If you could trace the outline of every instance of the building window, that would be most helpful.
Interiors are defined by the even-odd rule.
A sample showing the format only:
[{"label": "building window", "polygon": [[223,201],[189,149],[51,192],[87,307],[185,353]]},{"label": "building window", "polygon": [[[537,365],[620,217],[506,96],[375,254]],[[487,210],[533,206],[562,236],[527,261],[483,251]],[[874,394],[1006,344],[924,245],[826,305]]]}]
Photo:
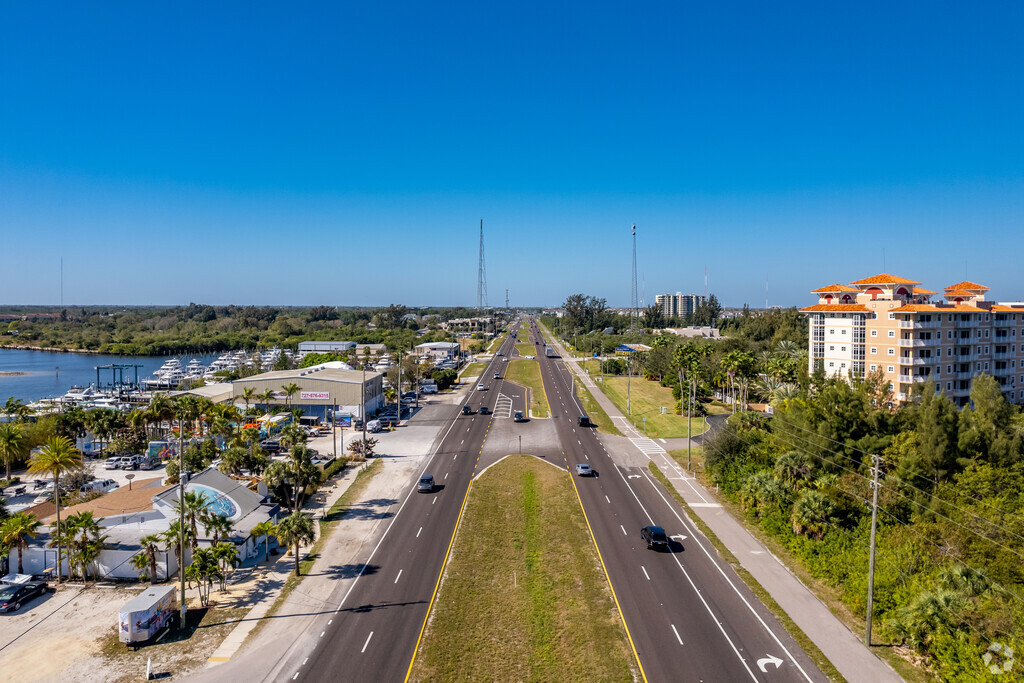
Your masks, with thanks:
[{"label": "building window", "polygon": [[877,354],[877,347],[870,347],[870,354],[875,355],[873,354]]},{"label": "building window", "polygon": [[894,372],[894,366],[888,366],[887,372],[892,373]]},{"label": "building window", "polygon": [[941,392],[941,383],[936,383],[935,388],[936,392]]},{"label": "building window", "polygon": [[888,315],[888,319],[891,320],[895,320],[895,315],[893,312],[889,312]]},{"label": "building window", "polygon": [[870,371],[874,372],[877,371],[877,365],[870,365]]},{"label": "building window", "polygon": [[830,329],[829,332],[830,335],[834,335],[835,334],[835,330],[834,329]]},{"label": "building window", "polygon": [[830,351],[834,351],[834,345],[830,345],[829,348]]},{"label": "building window", "polygon": [[984,349],[984,353],[987,354],[989,353],[989,346],[985,346]]},{"label": "building window", "polygon": [[842,346],[841,349],[841,351],[845,352],[847,349],[847,347],[846,346]]},{"label": "building window", "polygon": [[893,330],[889,330],[888,333],[888,337],[893,338],[895,337],[895,331]]},{"label": "building window", "polygon": [[989,364],[990,363],[986,362],[984,364],[984,370],[989,370]]},{"label": "building window", "polygon": [[842,335],[846,335],[848,330],[844,329],[840,331]]},{"label": "building window", "polygon": [[871,330],[871,336],[873,337],[877,337],[877,330]]},{"label": "building window", "polygon": [[895,349],[891,348],[889,348],[888,351],[888,355],[892,356],[895,355]]},{"label": "building window", "polygon": [[829,362],[829,367],[834,367],[834,362]]},{"label": "building window", "polygon": [[951,391],[952,389],[952,382],[947,382],[946,389],[947,391]]},{"label": "building window", "polygon": [[951,373],[952,371],[952,367],[951,365],[947,365],[947,373]]},{"label": "building window", "polygon": [[953,331],[951,330],[947,332],[947,338],[949,339],[953,339]]}]

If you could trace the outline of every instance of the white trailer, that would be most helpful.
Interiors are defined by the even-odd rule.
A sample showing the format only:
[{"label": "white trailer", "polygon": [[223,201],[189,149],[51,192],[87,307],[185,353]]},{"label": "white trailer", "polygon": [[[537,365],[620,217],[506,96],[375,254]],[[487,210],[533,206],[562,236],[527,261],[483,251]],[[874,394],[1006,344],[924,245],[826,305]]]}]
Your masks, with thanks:
[{"label": "white trailer", "polygon": [[152,586],[119,609],[118,623],[119,641],[130,644],[146,641],[153,637],[162,629],[170,625],[178,610],[176,587],[172,585]]}]

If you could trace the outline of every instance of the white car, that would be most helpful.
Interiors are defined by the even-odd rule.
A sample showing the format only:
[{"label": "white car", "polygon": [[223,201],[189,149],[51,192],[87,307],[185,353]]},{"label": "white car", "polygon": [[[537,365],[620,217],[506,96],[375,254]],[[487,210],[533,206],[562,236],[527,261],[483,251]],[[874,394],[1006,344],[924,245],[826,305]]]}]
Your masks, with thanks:
[{"label": "white car", "polygon": [[477,391],[482,391],[486,390],[486,386],[482,383],[479,383],[477,386]]}]

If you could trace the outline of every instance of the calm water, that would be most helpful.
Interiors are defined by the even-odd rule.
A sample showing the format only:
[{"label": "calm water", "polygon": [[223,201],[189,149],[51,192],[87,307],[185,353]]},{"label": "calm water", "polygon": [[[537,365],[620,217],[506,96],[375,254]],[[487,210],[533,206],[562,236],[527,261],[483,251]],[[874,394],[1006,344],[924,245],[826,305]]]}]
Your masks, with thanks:
[{"label": "calm water", "polygon": [[[63,395],[73,385],[85,386],[98,380],[94,366],[110,364],[138,364],[138,380],[153,378],[153,373],[168,359],[163,357],[135,357],[22,350],[0,349],[0,405],[10,397],[18,398],[27,403],[38,399]],[[184,367],[193,356],[208,365],[217,358],[218,354],[179,356]],[[111,383],[111,370],[100,370],[100,384],[105,385]],[[125,370],[125,380],[134,381],[134,370]],[[6,372],[25,372],[29,374],[16,376],[2,376]]]}]

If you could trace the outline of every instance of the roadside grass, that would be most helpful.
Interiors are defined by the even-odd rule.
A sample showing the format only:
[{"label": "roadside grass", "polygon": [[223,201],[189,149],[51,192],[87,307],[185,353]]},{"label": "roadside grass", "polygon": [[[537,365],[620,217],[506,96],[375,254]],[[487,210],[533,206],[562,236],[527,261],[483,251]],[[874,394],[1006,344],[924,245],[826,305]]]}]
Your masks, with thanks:
[{"label": "roadside grass", "polygon": [[462,377],[480,376],[483,373],[486,367],[486,363],[480,362],[473,362],[466,366],[460,374],[460,381]]},{"label": "roadside grass", "polygon": [[[659,383],[635,377],[630,382],[627,377],[617,376],[606,376],[601,383],[605,394],[626,416],[627,392],[628,388],[632,414],[627,416],[641,432],[645,430],[642,418],[646,417],[646,434],[651,437],[666,438],[683,438],[687,436],[687,417],[674,414],[675,401],[671,388],[661,386]],[[703,419],[695,417],[692,421],[691,437],[700,434],[705,430],[705,423]],[[661,413],[662,406],[666,408],[666,414]]]},{"label": "roadside grass", "polygon": [[508,335],[503,333],[503,334],[496,336],[492,341],[488,348],[488,353],[495,353],[500,347]]},{"label": "roadside grass", "polygon": [[528,355],[537,355],[537,347],[531,344],[521,343],[516,343],[515,347],[520,357],[524,357]]},{"label": "roadside grass", "polygon": [[[134,651],[120,642],[116,624],[96,641],[100,657],[124,674],[114,679],[114,683],[145,680],[147,659],[157,662],[157,671],[172,669],[177,677],[205,666],[209,657],[248,611],[248,608],[219,609],[212,605],[208,607],[190,606],[186,618],[186,628],[180,631],[173,628],[158,642],[145,645]],[[218,592],[214,591],[210,599],[215,600]]]},{"label": "roadside grass", "polygon": [[[812,575],[798,558],[785,546],[763,532],[756,524],[751,522],[744,510],[721,494],[717,499],[723,510],[741,522],[750,534],[769,550],[795,576],[841,621],[862,640],[864,633],[863,616],[851,613],[836,589]],[[887,642],[883,643],[873,637],[872,652],[889,664],[907,683],[929,683],[938,680],[935,676],[915,665],[899,654],[900,648]],[[694,467],[694,476],[708,490],[717,488],[704,469],[704,459],[701,451],[700,467]],[[728,552],[694,514],[689,514],[724,556]],[[668,452],[685,468],[685,448]],[[662,482],[681,504],[686,505],[665,479]],[[754,579],[747,580],[745,569],[741,575],[755,593],[760,595],[751,584]],[[698,448],[694,447],[694,460],[696,464]],[[769,607],[774,610],[774,601]],[[681,454],[681,460],[676,454]]]},{"label": "roadside grass", "polygon": [[[703,474],[704,466],[704,458],[702,446],[693,445],[691,451],[692,470],[699,471]],[[687,468],[687,448],[667,451],[668,453],[683,469]],[[706,484],[701,477],[698,477],[705,486]]]},{"label": "roadside grass", "polygon": [[[842,681],[846,680],[809,637],[796,624],[774,599],[740,563],[732,553],[717,537],[698,515],[696,515],[654,461],[650,461],[648,465],[650,472],[672,496],[684,511],[687,517],[700,529],[702,533],[713,545],[722,559],[727,562],[756,597],[761,601],[825,675],[834,681]],[[683,462],[685,466],[685,450],[683,450]]]},{"label": "roadside grass", "polygon": [[411,680],[582,681],[632,681],[640,678],[623,627],[567,473],[527,455],[512,455],[495,465],[473,484],[448,565],[412,670]]},{"label": "roadside grass", "polygon": [[[284,603],[288,596],[310,571],[314,563],[319,557],[331,531],[338,526],[348,513],[353,504],[358,501],[373,477],[384,468],[381,459],[374,459],[368,467],[360,471],[350,486],[327,511],[326,518],[318,521],[319,529],[318,537],[304,559],[299,562],[301,576],[295,576],[292,571],[282,588],[280,594],[266,613],[263,623],[277,612]],[[294,560],[288,555],[277,561],[287,561],[289,567],[294,567]],[[249,637],[253,636],[263,624],[261,623],[252,632]]]},{"label": "roadside grass", "polygon": [[549,411],[548,401],[545,392],[539,364],[530,360],[514,359],[509,362],[505,375],[505,379],[530,388],[530,411],[533,416],[543,418],[548,417]]},{"label": "roadside grass", "polygon": [[588,388],[582,384],[582,382],[576,381],[576,388],[577,396],[586,413],[590,419],[592,423],[596,424],[598,429],[606,433],[615,435],[622,436],[621,432],[616,428],[607,414],[594,397]]}]

